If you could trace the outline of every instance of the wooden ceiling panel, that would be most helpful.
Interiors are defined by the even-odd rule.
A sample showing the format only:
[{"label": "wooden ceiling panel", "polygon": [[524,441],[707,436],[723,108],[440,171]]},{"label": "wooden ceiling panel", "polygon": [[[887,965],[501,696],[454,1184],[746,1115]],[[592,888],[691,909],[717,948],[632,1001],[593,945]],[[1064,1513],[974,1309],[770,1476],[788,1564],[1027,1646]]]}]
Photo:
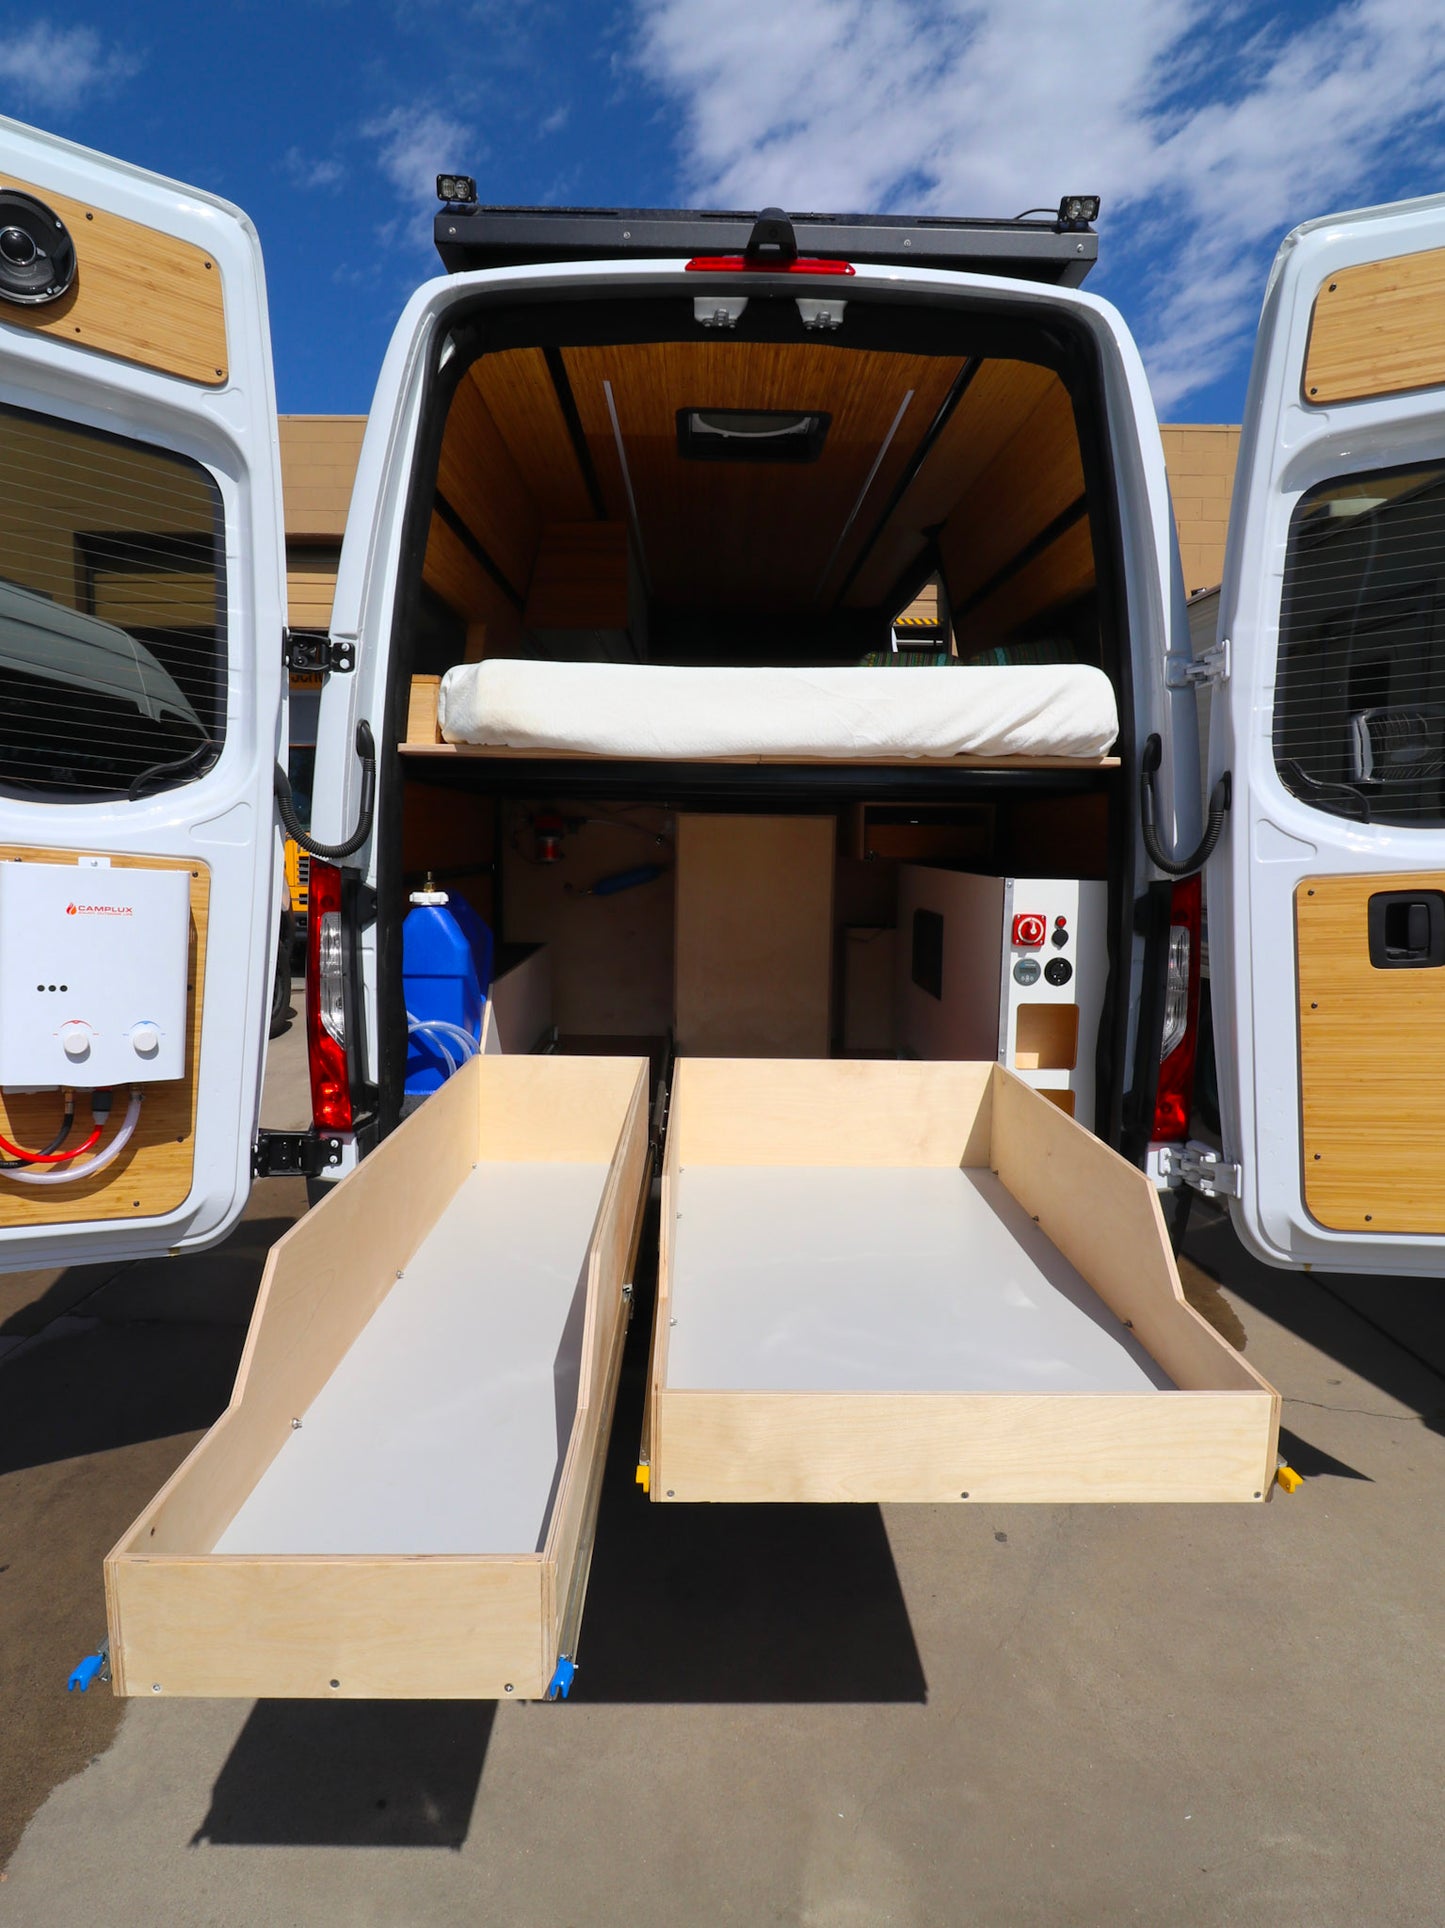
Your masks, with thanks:
[{"label": "wooden ceiling panel", "polygon": [[539,347],[501,351],[485,356],[469,372],[544,522],[581,522],[593,519],[594,509],[543,352]]},{"label": "wooden ceiling panel", "polygon": [[1029,363],[1001,360],[985,362],[977,369],[949,419],[869,555],[845,600],[850,607],[871,607],[884,600],[902,574],[921,552],[929,532],[944,523],[963,492],[968,491],[1057,380],[1051,371]]},{"label": "wooden ceiling panel", "polygon": [[[564,358],[591,455],[612,515],[626,514],[625,492],[603,383],[609,381],[623,437],[646,563],[658,601],[680,607],[706,600],[716,607],[806,608],[827,600],[937,413],[961,365],[958,360],[860,351],[824,343],[782,344],[713,340],[565,349]],[[832,418],[822,455],[809,465],[683,461],[677,449],[676,411],[683,408],[826,411]],[[867,497],[841,550],[838,544],[866,482]],[[867,480],[906,398],[907,406],[877,471]]]},{"label": "wooden ceiling panel", "polygon": [[519,595],[526,593],[542,522],[538,508],[491,415],[477,384],[465,378],[456,389],[448,414],[439,461],[438,489]]}]

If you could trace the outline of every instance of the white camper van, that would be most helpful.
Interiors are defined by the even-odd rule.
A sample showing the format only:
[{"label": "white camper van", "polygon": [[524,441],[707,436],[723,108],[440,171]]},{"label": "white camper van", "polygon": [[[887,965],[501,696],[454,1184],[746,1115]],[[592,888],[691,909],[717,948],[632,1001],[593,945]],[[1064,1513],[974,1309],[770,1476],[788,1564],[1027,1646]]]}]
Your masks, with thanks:
[{"label": "white camper van", "polygon": [[[306,1171],[329,1195],[273,1252],[232,1406],[107,1563],[117,1690],[308,1694],[526,1694],[567,1687],[650,1171],[662,1165],[659,1289],[639,1482],[654,1500],[1264,1499],[1275,1475],[1276,1396],[1182,1301],[1154,1187],[1196,1186],[1227,1200],[1243,1240],[1271,1263],[1429,1274],[1445,1256],[1434,1039],[1445,1018],[1445,663],[1434,631],[1445,500],[1445,200],[1312,223],[1285,242],[1268,287],[1247,411],[1217,645],[1192,657],[1158,429],[1138,353],[1118,312],[1084,292],[1096,203],[1014,222],[486,209],[460,176],[439,181],[442,264],[399,319],[370,412],[324,662],[312,805],[307,1017],[315,1124],[306,1134],[258,1133],[282,822],[286,629],[277,434],[260,247],[244,215],[212,198],[8,123],[0,140],[0,336],[5,722],[0,728],[0,1251],[10,1267],[157,1254],[218,1240],[260,1171]],[[434,1096],[409,1097],[402,929],[416,893],[465,898],[499,943],[483,1034]],[[1207,878],[1224,1149],[1188,1144],[1203,866]],[[1201,790],[1195,704],[1212,685],[1211,769]]]}]

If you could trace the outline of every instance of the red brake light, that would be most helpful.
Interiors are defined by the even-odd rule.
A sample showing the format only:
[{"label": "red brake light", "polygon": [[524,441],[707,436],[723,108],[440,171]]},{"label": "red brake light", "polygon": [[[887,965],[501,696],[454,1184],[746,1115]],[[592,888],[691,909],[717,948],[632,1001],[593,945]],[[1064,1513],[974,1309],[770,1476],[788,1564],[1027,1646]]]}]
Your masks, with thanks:
[{"label": "red brake light", "polygon": [[341,1002],[343,957],[341,935],[342,876],[337,867],[314,860],[310,864],[305,999],[306,1026],[313,1123],[319,1131],[350,1131],[353,1120]]},{"label": "red brake light", "polygon": [[1175,883],[1172,890],[1165,995],[1165,1008],[1155,1113],[1152,1136],[1155,1141],[1176,1142],[1186,1139],[1192,1105],[1197,1053],[1202,921],[1202,882],[1198,873]]},{"label": "red brake light", "polygon": [[686,262],[686,272],[727,272],[830,275],[853,276],[856,272],[853,265],[840,259],[815,257],[800,257],[788,262],[760,260],[750,261],[744,254],[696,257]]}]

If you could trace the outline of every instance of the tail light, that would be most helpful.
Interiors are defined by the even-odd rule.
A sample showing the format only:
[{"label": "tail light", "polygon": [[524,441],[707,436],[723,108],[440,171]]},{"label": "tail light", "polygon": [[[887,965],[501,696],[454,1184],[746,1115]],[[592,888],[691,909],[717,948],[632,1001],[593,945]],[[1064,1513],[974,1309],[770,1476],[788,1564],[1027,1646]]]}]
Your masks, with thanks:
[{"label": "tail light", "polygon": [[1153,1137],[1156,1141],[1180,1141],[1187,1137],[1195,1077],[1198,1036],[1202,910],[1202,881],[1198,873],[1175,883],[1172,890],[1163,1022]]},{"label": "tail light", "polygon": [[337,867],[314,860],[310,866],[305,1004],[313,1122],[319,1130],[349,1131],[353,1121],[346,1047],[345,982],[345,949],[342,922],[342,875]]}]

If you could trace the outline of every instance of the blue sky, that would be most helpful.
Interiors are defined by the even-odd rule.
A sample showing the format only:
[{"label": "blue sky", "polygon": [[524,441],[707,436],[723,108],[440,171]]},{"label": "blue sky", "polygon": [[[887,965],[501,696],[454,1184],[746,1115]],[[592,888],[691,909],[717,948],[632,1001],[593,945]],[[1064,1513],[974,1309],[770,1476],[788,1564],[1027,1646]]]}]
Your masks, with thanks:
[{"label": "blue sky", "polygon": [[408,292],[438,265],[430,242],[433,174],[443,166],[473,172],[487,201],[790,207],[1010,214],[1073,190],[1102,193],[1101,263],[1089,285],[1121,305],[1142,345],[1165,420],[1238,421],[1263,280],[1277,239],[1299,219],[1445,186],[1445,0],[1322,0],[1270,6],[1231,0],[639,0],[609,6],[577,0],[249,0],[223,7],[75,3],[63,12],[0,7],[0,109],[233,198],[256,219],[266,251],[280,406],[288,412],[364,411],[391,326]]}]

